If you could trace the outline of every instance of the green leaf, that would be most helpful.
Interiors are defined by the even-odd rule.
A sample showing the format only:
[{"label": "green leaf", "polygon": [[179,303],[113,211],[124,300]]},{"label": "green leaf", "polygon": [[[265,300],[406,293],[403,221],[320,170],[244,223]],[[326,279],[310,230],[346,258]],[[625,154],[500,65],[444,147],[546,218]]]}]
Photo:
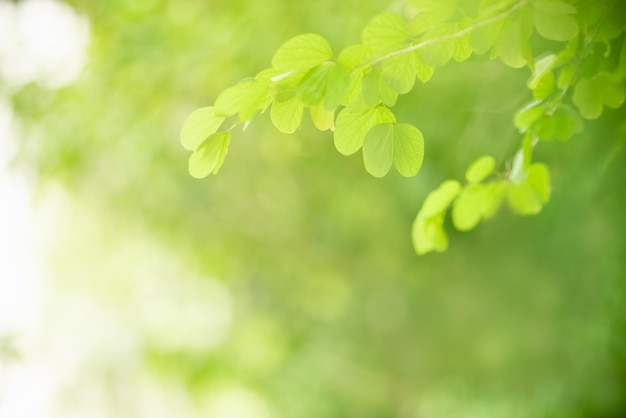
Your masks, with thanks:
[{"label": "green leaf", "polygon": [[216,116],[213,107],[204,107],[195,110],[187,117],[183,124],[181,132],[181,145],[188,150],[195,151],[203,141],[218,130],[225,118],[223,117]]},{"label": "green leaf", "polygon": [[321,131],[331,130],[335,130],[334,119],[334,111],[328,111],[321,105],[314,106],[310,108],[310,115],[315,127]]},{"label": "green leaf", "polygon": [[475,53],[481,55],[489,51],[499,38],[501,32],[503,28],[504,22],[500,20],[476,29],[470,33],[470,42]]},{"label": "green leaf", "polygon": [[362,36],[363,44],[374,52],[384,52],[405,43],[409,35],[404,20],[398,14],[392,13],[385,13],[374,16],[363,30]]},{"label": "green leaf", "polygon": [[559,74],[557,82],[557,87],[562,90],[569,86],[573,79],[576,71],[576,65],[571,64],[562,68]]},{"label": "green leaf", "polygon": [[344,98],[341,104],[346,106],[354,102],[361,97],[362,87],[362,82],[364,71],[362,70],[355,70],[350,73],[349,85],[344,97]]},{"label": "green leaf", "polygon": [[507,65],[514,68],[519,68],[525,66],[527,63],[526,57],[529,55],[530,47],[527,40],[523,34],[520,19],[506,23],[495,46],[495,51],[502,62]]},{"label": "green leaf", "polygon": [[375,177],[382,177],[387,174],[393,163],[403,176],[410,177],[415,175],[421,167],[424,153],[423,136],[419,130],[410,124],[401,124],[387,123],[373,126],[366,134],[363,145],[363,157],[366,170]]},{"label": "green leaf", "polygon": [[509,184],[507,196],[509,205],[513,211],[519,215],[524,216],[533,215],[538,213],[542,210],[542,205],[537,195],[531,186],[527,183],[523,183],[519,184]]},{"label": "green leaf", "polygon": [[388,123],[395,123],[395,117],[391,111],[383,106],[370,107],[357,103],[344,109],[338,114],[336,122],[336,128],[334,136],[334,142],[336,147],[339,152],[345,155],[350,155],[355,153],[362,147],[365,136],[370,129],[377,124]]},{"label": "green leaf", "polygon": [[434,28],[438,26],[441,22],[433,19],[431,14],[423,11],[420,11],[406,24],[407,30],[412,38],[415,38]]},{"label": "green leaf", "polygon": [[315,106],[319,104],[324,96],[326,88],[328,73],[330,66],[327,64],[323,64],[312,69],[306,74],[297,88],[296,93],[297,98],[301,100],[305,104],[309,106]]},{"label": "green leaf", "polygon": [[350,76],[347,70],[342,66],[338,64],[335,64],[330,66],[327,76],[325,92],[323,103],[324,107],[327,111],[334,111],[342,102],[350,86]]},{"label": "green leaf", "polygon": [[424,63],[421,59],[419,55],[419,51],[415,51],[415,55],[416,73],[419,80],[423,83],[425,83],[430,80],[434,72],[434,67],[428,65]]},{"label": "green leaf", "polygon": [[389,123],[377,125],[371,128],[365,137],[363,145],[363,157],[366,170],[372,175],[376,177],[382,177],[386,175],[391,167],[394,159],[393,148],[394,125]]},{"label": "green leaf", "polygon": [[208,137],[189,158],[189,171],[190,175],[196,178],[203,178],[212,173],[216,175],[222,165],[227,153],[231,135],[230,132],[219,132]]},{"label": "green leaf", "polygon": [[554,115],[543,115],[538,120],[535,125],[535,131],[538,137],[542,140],[549,140],[554,139],[555,135],[556,125],[556,121]]},{"label": "green leaf", "polygon": [[215,104],[214,111],[217,116],[227,117],[239,113],[239,120],[243,122],[252,119],[259,109],[264,108],[270,104],[271,100],[269,93],[269,84],[253,79],[245,79],[236,85],[224,90],[217,98]]},{"label": "green leaf", "polygon": [[557,58],[555,54],[550,54],[536,60],[534,64],[534,70],[532,75],[527,83],[527,87],[532,90],[536,89],[538,84],[543,76],[549,72],[554,68],[555,64]]},{"label": "green leaf", "polygon": [[490,183],[486,185],[486,198],[485,203],[483,209],[483,219],[487,219],[493,216],[498,210],[501,205],[504,198],[507,187],[507,183],[503,181],[490,182]]},{"label": "green leaf", "polygon": [[551,193],[550,171],[547,165],[540,163],[534,163],[529,168],[526,181],[533,189],[539,198],[541,203],[543,204],[547,203],[550,197]]},{"label": "green leaf", "polygon": [[542,103],[538,101],[533,101],[516,113],[514,120],[514,124],[519,130],[523,132],[528,129],[531,125],[537,121],[539,117],[543,114],[544,110],[540,105]]},{"label": "green leaf", "polygon": [[478,183],[467,186],[454,202],[452,209],[452,221],[457,230],[462,231],[467,231],[473,229],[479,222],[483,216],[484,210],[489,198],[486,186],[482,184]]},{"label": "green leaf", "polygon": [[462,62],[470,58],[473,51],[469,35],[464,35],[454,40],[453,57],[456,62]]},{"label": "green leaf", "polygon": [[526,179],[522,183],[518,184],[511,183],[508,188],[508,192],[507,196],[510,207],[518,214],[523,216],[536,214],[540,212],[544,204],[549,200],[550,194],[550,173],[548,167],[540,163],[535,163],[530,166],[526,175]]},{"label": "green leaf", "polygon": [[513,159],[512,167],[508,177],[510,181],[516,184],[520,184],[525,180],[526,176],[526,169],[529,164],[530,159],[528,156],[523,143],[522,148],[517,151]]},{"label": "green leaf", "polygon": [[305,104],[311,106],[315,106],[323,101],[324,108],[328,111],[333,111],[341,102],[349,87],[350,83],[349,74],[345,68],[335,63],[324,63],[308,72],[302,80],[296,91],[296,96]]},{"label": "green leaf", "polygon": [[599,73],[593,78],[593,82],[596,97],[606,106],[613,109],[619,108],[624,102],[625,95],[624,94],[624,86],[615,77],[608,73]]},{"label": "green leaf", "polygon": [[450,35],[456,31],[456,25],[445,25],[427,33],[422,40],[422,42],[434,41],[432,43],[425,44],[420,50],[419,56],[424,63],[431,66],[436,67],[445,65],[451,60],[454,53],[455,43],[454,39],[445,39],[445,37]]},{"label": "green leaf", "polygon": [[275,100],[271,109],[270,116],[273,123],[278,130],[284,133],[294,133],[300,126],[302,121],[304,106],[300,100],[296,97],[294,97],[289,100],[284,102],[279,102]]},{"label": "green leaf", "polygon": [[418,173],[422,165],[424,154],[424,139],[421,131],[412,125],[400,123],[395,125],[394,130],[393,144],[394,164],[399,173],[406,177],[412,177]]},{"label": "green leaf", "polygon": [[620,83],[609,73],[600,73],[592,78],[583,78],[577,83],[572,100],[579,110],[582,117],[589,119],[594,119],[600,116],[603,109],[603,105],[613,108],[618,108],[624,101],[624,86]]},{"label": "green leaf", "polygon": [[441,183],[439,187],[431,192],[426,198],[421,208],[414,221],[412,231],[412,239],[414,247],[418,255],[424,254],[431,251],[436,251],[441,252],[446,250],[448,246],[448,240],[443,227],[444,218],[448,207],[461,191],[461,186],[459,182],[454,180],[447,180]]},{"label": "green leaf", "polygon": [[418,216],[415,220],[412,229],[412,239],[415,250],[418,255],[422,255],[432,251],[443,252],[448,248],[448,240],[445,232],[443,228],[444,215],[443,213],[437,216],[425,219]]},{"label": "green leaf", "polygon": [[416,55],[411,53],[394,56],[382,62],[381,67],[382,74],[384,79],[390,87],[399,93],[402,94],[409,92],[412,88],[415,82],[416,74]]},{"label": "green leaf", "polygon": [[495,159],[491,156],[486,155],[478,158],[473,162],[467,170],[465,174],[466,179],[470,183],[479,183],[487,177],[494,171],[496,163],[495,164]]},{"label": "green leaf", "polygon": [[580,133],[583,129],[583,124],[578,113],[573,110],[570,106],[563,106],[554,113],[555,121],[555,139],[563,141],[569,140],[573,134]]},{"label": "green leaf", "polygon": [[542,100],[546,98],[555,91],[555,78],[553,72],[549,71],[542,76],[537,80],[535,88],[533,90],[533,97],[538,100]]},{"label": "green leaf", "polygon": [[281,71],[299,71],[308,70],[332,58],[333,55],[331,47],[324,37],[316,34],[304,34],[295,37],[284,43],[275,53],[272,60],[272,66]]},{"label": "green leaf", "polygon": [[561,1],[545,0],[534,0],[530,2],[536,13],[537,12],[556,15],[564,15],[575,14],[577,11],[576,7],[569,4]]},{"label": "green leaf", "polygon": [[571,5],[560,1],[532,1],[533,13],[533,19],[536,30],[543,37],[549,40],[560,41],[567,41],[575,37],[578,33],[578,26],[575,20],[569,15],[577,12],[577,9]]},{"label": "green leaf", "polygon": [[581,130],[581,126],[578,115],[570,107],[562,107],[557,110],[551,115],[545,115],[536,123],[536,132],[541,140],[550,140],[555,139],[563,141],[570,139],[573,134]]},{"label": "green leaf", "polygon": [[297,89],[307,72],[303,71],[295,72],[284,73],[269,80],[273,84],[274,98],[280,101],[285,101],[289,100],[295,96]]},{"label": "green leaf", "polygon": [[371,50],[364,45],[360,44],[355,44],[357,45],[352,45],[345,48],[341,51],[337,59],[337,62],[342,65],[346,68],[350,70],[362,65],[365,63],[369,55],[371,55]]},{"label": "green leaf", "polygon": [[461,184],[455,180],[446,180],[439,185],[438,188],[429,193],[424,202],[418,214],[418,218],[426,219],[431,218],[445,211],[455,198],[458,196],[462,189]]},{"label": "green leaf", "polygon": [[457,0],[409,0],[409,3],[419,10],[418,16],[423,13],[427,20],[438,23],[446,20],[452,16],[457,6]]},{"label": "green leaf", "polygon": [[370,106],[375,106],[381,103],[385,104],[387,106],[394,106],[397,100],[398,93],[390,87],[384,79],[380,70],[372,69],[362,77],[362,93],[364,101]]}]

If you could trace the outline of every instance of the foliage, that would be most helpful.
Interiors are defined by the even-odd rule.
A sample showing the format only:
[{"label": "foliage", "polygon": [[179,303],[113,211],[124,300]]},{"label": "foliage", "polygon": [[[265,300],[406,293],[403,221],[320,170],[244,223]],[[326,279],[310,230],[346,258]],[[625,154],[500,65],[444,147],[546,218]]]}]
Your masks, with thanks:
[{"label": "foliage", "polygon": [[[615,139],[615,130],[623,121],[623,110],[603,109],[602,118],[585,122],[585,132],[566,143],[542,140],[533,152],[534,162],[549,162],[553,189],[550,202],[535,219],[520,219],[505,212],[469,233],[447,230],[452,243],[446,254],[415,258],[407,232],[423,198],[446,178],[457,179],[460,188],[487,182],[498,175],[478,180],[490,167],[483,157],[466,179],[465,172],[479,156],[492,155],[498,173],[517,149],[520,135],[510,117],[533,97],[525,87],[529,74],[475,54],[460,64],[453,59],[430,74],[426,66],[419,67],[414,89],[398,97],[395,107],[376,106],[381,123],[413,123],[424,135],[426,155],[418,176],[406,179],[393,168],[383,179],[363,174],[361,153],[336,152],[329,131],[319,132],[307,115],[291,135],[275,131],[271,104],[268,117],[253,117],[246,130],[232,129],[228,160],[210,181],[196,181],[185,172],[187,152],[175,139],[186,116],[228,86],[264,67],[283,41],[301,33],[320,32],[336,52],[356,42],[371,16],[383,10],[400,12],[399,3],[386,0],[320,0],[315,2],[224,0],[205,2],[153,0],[99,2],[71,0],[78,11],[89,17],[92,37],[88,64],[75,84],[53,92],[32,83],[9,97],[21,123],[20,164],[41,187],[40,201],[52,201],[54,216],[54,309],[46,315],[47,353],[56,358],[65,389],[62,400],[90,417],[97,410],[107,417],[202,416],[332,418],[377,416],[409,418],[621,416],[626,398],[625,291],[624,149]],[[244,410],[242,389],[262,400],[265,409]],[[535,34],[529,39],[533,50],[558,45]],[[232,405],[231,412],[217,413],[214,406]],[[232,115],[224,124],[246,125]]]},{"label": "foliage", "polygon": [[522,137],[520,146],[515,155],[500,165],[505,169],[496,171],[496,160],[491,156],[480,157],[467,169],[465,186],[455,181],[445,181],[424,204],[413,225],[413,241],[417,254],[447,250],[448,242],[443,225],[448,208],[452,206],[452,222],[459,231],[470,231],[482,220],[492,217],[505,200],[514,212],[522,216],[538,214],[549,200],[551,192],[550,169],[546,164],[533,162],[533,151],[540,142],[568,140],[583,129],[582,119],[596,119],[602,115],[604,107],[619,109],[624,101],[624,80],[626,76],[626,38],[623,6],[611,0],[582,3],[572,0],[442,1],[412,0],[403,14],[388,12],[374,16],[363,30],[361,43],[348,46],[335,55],[327,40],[316,34],[299,35],[285,42],[274,54],[271,67],[227,89],[216,98],[215,106],[196,111],[186,120],[181,137],[183,145],[194,152],[189,161],[189,171],[195,178],[218,172],[226,156],[229,134],[237,125],[246,124],[258,113],[263,113],[271,106],[271,121],[280,132],[292,133],[299,129],[306,108],[318,130],[333,130],[335,146],[341,154],[350,155],[362,149],[365,169],[375,177],[385,176],[393,164],[402,176],[413,177],[421,168],[424,155],[424,138],[421,131],[413,125],[398,122],[391,110],[401,95],[412,91],[416,80],[427,83],[436,69],[453,61],[464,62],[474,54],[486,54],[512,68],[527,67],[531,73],[527,85],[534,99],[515,113],[514,122]]}]

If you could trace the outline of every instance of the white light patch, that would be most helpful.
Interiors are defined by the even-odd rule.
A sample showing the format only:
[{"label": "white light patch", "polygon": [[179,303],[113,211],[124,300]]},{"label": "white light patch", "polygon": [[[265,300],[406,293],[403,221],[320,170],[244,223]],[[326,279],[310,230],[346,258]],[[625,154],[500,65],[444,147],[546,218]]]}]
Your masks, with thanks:
[{"label": "white light patch", "polygon": [[42,269],[40,261],[43,249],[39,244],[37,231],[39,222],[31,203],[31,190],[25,178],[17,173],[9,171],[8,165],[12,156],[15,130],[15,122],[9,105],[0,99],[0,138],[4,139],[0,143],[0,189],[2,193],[0,210],[0,336],[32,331],[36,327],[42,301],[44,289],[42,278]]},{"label": "white light patch", "polygon": [[87,19],[76,14],[68,5],[52,0],[28,0],[15,4],[8,2],[0,2],[0,77],[11,86],[18,87],[35,81],[44,87],[54,89],[70,84],[78,75],[84,63],[86,49],[89,39],[89,27]]},{"label": "white light patch", "polygon": [[210,417],[221,418],[270,418],[271,416],[269,408],[263,399],[255,393],[243,387],[232,387],[227,389],[223,389],[214,394],[210,403]]},{"label": "white light patch", "polygon": [[[9,102],[0,97],[0,189],[2,193],[0,200],[0,340],[17,351],[17,359],[0,351],[0,417],[23,418],[49,418],[53,416],[53,400],[58,385],[54,363],[49,362],[41,351],[41,335],[46,319],[43,314],[45,304],[50,297],[50,281],[44,258],[47,237],[43,213],[35,209],[32,202],[33,188],[25,174],[10,169],[10,163],[14,157],[19,137],[18,123]],[[79,73],[83,64],[89,35],[87,20],[75,14],[68,5],[52,0],[28,0],[18,3],[0,1],[0,81],[12,92],[33,81],[49,89],[62,87],[73,81]]]}]

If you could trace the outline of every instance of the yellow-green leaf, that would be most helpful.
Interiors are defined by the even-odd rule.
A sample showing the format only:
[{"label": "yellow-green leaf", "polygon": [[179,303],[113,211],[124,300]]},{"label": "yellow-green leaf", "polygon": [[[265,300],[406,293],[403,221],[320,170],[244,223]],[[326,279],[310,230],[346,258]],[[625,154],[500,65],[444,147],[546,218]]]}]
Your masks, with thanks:
[{"label": "yellow-green leaf", "polygon": [[202,178],[207,176],[212,173],[216,175],[222,165],[227,153],[230,140],[230,132],[219,132],[208,137],[189,158],[189,171],[190,175],[196,178]]},{"label": "yellow-green leaf", "polygon": [[194,110],[186,119],[181,130],[181,143],[183,147],[194,152],[203,141],[218,130],[225,118],[215,115],[214,108],[212,107],[205,107]]},{"label": "yellow-green leaf", "polygon": [[310,69],[332,58],[333,54],[332,49],[326,39],[319,35],[315,34],[304,34],[295,37],[285,42],[275,53],[272,60],[272,66],[281,71],[300,71]]},{"label": "yellow-green leaf", "polygon": [[480,182],[490,175],[494,171],[495,167],[495,159],[491,156],[486,155],[478,158],[470,165],[465,174],[466,179],[470,183],[476,183]]},{"label": "yellow-green leaf", "polygon": [[289,100],[284,102],[279,102],[275,100],[271,109],[270,116],[273,123],[278,130],[284,133],[294,133],[300,126],[302,121],[304,105],[302,103],[297,97],[294,97]]}]

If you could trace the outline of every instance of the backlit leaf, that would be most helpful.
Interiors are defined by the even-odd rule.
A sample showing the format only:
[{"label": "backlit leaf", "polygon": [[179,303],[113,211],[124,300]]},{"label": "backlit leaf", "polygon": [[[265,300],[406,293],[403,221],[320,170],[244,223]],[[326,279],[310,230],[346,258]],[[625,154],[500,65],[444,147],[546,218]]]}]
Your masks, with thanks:
[{"label": "backlit leaf", "polygon": [[542,115],[544,111],[540,104],[541,102],[537,101],[533,101],[528,105],[523,108],[515,114],[514,121],[515,126],[523,132],[531,126]]},{"label": "backlit leaf", "polygon": [[539,78],[536,83],[535,87],[533,90],[533,97],[536,99],[541,100],[546,98],[555,91],[555,78],[553,72],[549,71]]},{"label": "backlit leaf", "polygon": [[487,219],[493,216],[497,211],[500,207],[505,196],[507,185],[506,181],[495,181],[487,184],[486,187],[486,198],[485,203],[483,209],[483,218]]},{"label": "backlit leaf", "polygon": [[342,65],[336,64],[332,64],[327,74],[326,87],[323,102],[324,108],[328,111],[334,111],[342,102],[350,85],[350,76],[347,70]]},{"label": "backlit leaf", "polygon": [[186,119],[181,130],[181,143],[185,149],[194,151],[207,138],[218,130],[225,118],[223,117],[216,116],[213,107],[205,107],[194,110]]},{"label": "backlit leaf", "polygon": [[297,97],[305,104],[311,106],[315,106],[322,102],[326,111],[331,111],[338,107],[347,91],[350,83],[349,75],[347,71],[344,67],[335,63],[324,63],[308,72],[302,80],[296,91]]},{"label": "backlit leaf", "polygon": [[196,178],[202,178],[207,176],[212,173],[217,174],[227,154],[230,140],[230,132],[219,132],[208,137],[189,158],[189,171],[190,175]]},{"label": "backlit leaf", "polygon": [[618,108],[624,101],[624,86],[610,74],[606,73],[600,73],[592,78],[582,78],[576,85],[572,100],[579,110],[582,117],[589,119],[594,119],[600,116],[604,105],[613,108]]},{"label": "backlit leaf", "polygon": [[363,44],[375,52],[381,52],[405,43],[408,37],[408,33],[404,20],[397,14],[388,12],[377,15],[371,19],[364,29],[362,35]]},{"label": "backlit leaf", "polygon": [[456,32],[456,25],[446,25],[428,32],[423,39],[424,46],[419,49],[419,55],[422,61],[426,64],[435,67],[442,66],[446,64],[451,60],[454,53],[455,43],[455,39],[438,40],[455,32]]},{"label": "backlit leaf", "polygon": [[532,1],[533,13],[533,22],[538,33],[546,39],[557,41],[567,41],[575,37],[578,33],[578,26],[576,22],[570,15],[577,12],[576,8],[569,4],[557,1]]},{"label": "backlit leaf", "polygon": [[361,149],[366,134],[375,125],[383,123],[395,123],[395,117],[390,110],[382,106],[370,107],[360,104],[356,104],[345,108],[338,114],[336,122],[336,130],[334,136],[334,142],[336,147],[339,152],[345,155],[350,155]]},{"label": "backlit leaf", "polygon": [[485,206],[488,198],[487,190],[484,184],[477,183],[467,186],[454,202],[452,209],[452,220],[455,227],[461,231],[467,231],[473,229],[479,222],[483,215]]},{"label": "backlit leaf", "polygon": [[539,163],[534,163],[529,168],[526,181],[533,189],[543,204],[547,203],[550,197],[551,193],[550,170],[545,164]]},{"label": "backlit leaf", "polygon": [[313,122],[316,128],[322,131],[331,130],[335,130],[334,117],[334,111],[328,111],[321,105],[314,106],[310,108],[310,115]]},{"label": "backlit leaf", "polygon": [[555,54],[549,54],[535,61],[533,74],[530,78],[527,83],[528,88],[532,90],[536,89],[539,82],[542,77],[553,69],[555,65],[557,57]]},{"label": "backlit leaf", "polygon": [[532,215],[539,213],[542,208],[542,204],[539,198],[533,189],[529,184],[524,182],[519,184],[510,184],[507,190],[507,196],[509,205],[513,211],[519,215],[525,216]]},{"label": "backlit leaf", "polygon": [[473,51],[469,35],[464,35],[454,40],[453,56],[454,60],[458,62],[462,62],[466,60],[471,56]]},{"label": "backlit leaf", "polygon": [[316,34],[304,34],[295,37],[284,43],[275,53],[272,60],[272,66],[277,69],[283,71],[298,71],[307,70],[319,65],[332,58],[333,55],[331,47],[324,37]]},{"label": "backlit leaf", "polygon": [[502,62],[514,68],[519,68],[525,66],[527,63],[526,57],[528,54],[529,47],[528,42],[522,32],[521,23],[519,19],[506,23],[495,46],[496,53]]},{"label": "backlit leaf", "polygon": [[394,129],[393,144],[394,164],[399,173],[406,177],[411,177],[417,174],[422,165],[424,154],[424,140],[421,131],[412,125],[400,123],[395,125]]},{"label": "backlit leaf", "polygon": [[365,63],[367,58],[371,54],[371,50],[364,45],[360,44],[355,44],[357,45],[352,45],[345,48],[341,51],[336,61],[348,69],[352,69],[361,65]]},{"label": "backlit leaf", "polygon": [[397,100],[398,94],[396,91],[392,89],[384,79],[380,70],[372,69],[362,77],[362,93],[364,101],[370,106],[375,106],[382,103],[389,107],[394,106]]},{"label": "backlit leaf", "polygon": [[420,12],[418,13],[425,15],[427,19],[438,23],[446,20],[452,16],[457,6],[457,0],[409,0],[409,3],[415,7]]},{"label": "backlit leaf", "polygon": [[302,121],[304,105],[302,103],[298,98],[294,97],[289,100],[284,102],[279,102],[275,101],[273,102],[270,114],[271,119],[275,127],[280,131],[284,133],[294,133],[300,126]]},{"label": "backlit leaf", "polygon": [[446,210],[452,202],[462,190],[461,184],[455,180],[446,180],[439,185],[438,188],[429,193],[424,202],[418,214],[419,218],[427,219],[437,215]]},{"label": "backlit leaf", "polygon": [[236,85],[224,90],[218,97],[215,102],[214,111],[217,116],[227,117],[239,113],[239,118],[242,122],[251,119],[259,109],[266,107],[270,103],[271,99],[269,95],[269,84],[264,82],[253,79],[246,79]]},{"label": "backlit leaf", "polygon": [[576,65],[572,64],[565,66],[561,70],[557,82],[557,87],[562,90],[569,86],[572,81],[576,71]]},{"label": "backlit leaf", "polygon": [[363,146],[363,155],[365,167],[369,173],[376,177],[384,177],[393,164],[403,176],[409,177],[417,174],[422,164],[424,152],[423,136],[419,130],[412,125],[406,124],[385,123],[373,126],[365,136]]},{"label": "backlit leaf", "polygon": [[490,156],[486,155],[478,158],[470,165],[465,174],[466,179],[470,183],[476,183],[480,182],[490,175],[494,171],[496,163],[494,158]]},{"label": "backlit leaf", "polygon": [[393,163],[393,146],[394,124],[380,124],[371,128],[364,138],[363,149],[363,159],[366,170],[372,175],[376,177],[382,177],[387,174]]},{"label": "backlit leaf", "polygon": [[434,67],[424,64],[419,55],[419,51],[415,51],[415,55],[416,73],[419,80],[423,83],[425,83],[430,80],[434,72]]},{"label": "backlit leaf", "polygon": [[483,26],[471,32],[470,37],[470,42],[475,53],[481,55],[490,50],[492,46],[496,43],[503,28],[504,22],[502,21],[498,21],[493,23]]},{"label": "backlit leaf", "polygon": [[546,165],[539,163],[535,163],[530,166],[527,172],[525,180],[519,184],[509,183],[507,196],[510,207],[519,215],[531,215],[539,213],[545,203],[549,200],[551,187],[550,182],[550,172]]},{"label": "backlit leaf", "polygon": [[416,68],[415,55],[410,53],[392,57],[382,62],[382,74],[384,79],[390,87],[399,93],[402,94],[409,92],[412,88],[414,84],[416,76]]},{"label": "backlit leaf", "polygon": [[448,248],[448,241],[447,236],[443,227],[444,217],[444,213],[430,218],[420,218],[419,216],[415,218],[412,229],[412,240],[415,250],[418,255],[422,255],[432,251],[443,252]]}]

